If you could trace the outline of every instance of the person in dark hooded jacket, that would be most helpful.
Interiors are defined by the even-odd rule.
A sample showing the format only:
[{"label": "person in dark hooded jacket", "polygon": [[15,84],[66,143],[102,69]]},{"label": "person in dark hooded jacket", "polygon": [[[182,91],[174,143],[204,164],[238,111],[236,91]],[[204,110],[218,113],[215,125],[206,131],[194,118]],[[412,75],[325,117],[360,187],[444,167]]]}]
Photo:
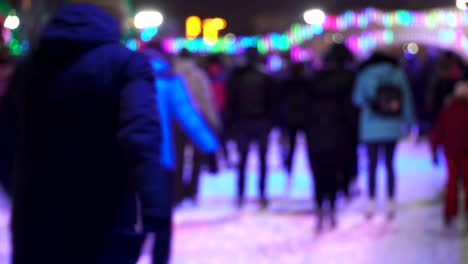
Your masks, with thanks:
[{"label": "person in dark hooded jacket", "polygon": [[291,76],[282,82],[280,96],[283,100],[281,106],[281,118],[280,122],[283,128],[287,142],[286,168],[288,172],[288,178],[286,186],[286,194],[289,194],[292,183],[293,161],[296,145],[296,138],[299,132],[304,131],[307,120],[306,106],[308,103],[308,91],[312,84],[310,79],[306,75],[306,66],[303,64],[297,63],[299,64],[293,64],[291,68]]},{"label": "person in dark hooded jacket", "polygon": [[324,68],[316,73],[313,79],[313,84],[309,90],[306,133],[310,165],[313,171],[316,203],[318,214],[318,220],[317,231],[321,231],[325,214],[324,209],[325,201],[329,202],[329,215],[333,226],[336,226],[335,203],[339,188],[346,190],[349,181],[357,172],[357,123],[357,111],[351,100],[356,74],[349,64],[353,62],[353,55],[344,45],[338,44],[331,48],[324,59]]},{"label": "person in dark hooded jacket", "polygon": [[126,49],[120,42],[121,30],[119,24],[123,17],[123,4],[119,1],[89,1],[67,5],[61,9],[43,31],[39,45],[16,70],[12,78],[9,97],[12,107],[3,113],[16,116],[17,142],[12,191],[13,209],[12,214],[13,264],[45,263],[53,264],[128,263],[122,254],[128,247],[139,246],[121,234],[135,232],[135,230],[121,230],[121,226],[135,226],[137,222],[135,189],[139,195],[143,227],[148,219],[156,219],[170,213],[171,208],[168,181],[161,172],[160,156],[161,130],[155,99],[152,70],[145,56]]},{"label": "person in dark hooded jacket", "polygon": [[229,78],[227,86],[227,102],[226,117],[229,128],[235,129],[236,139],[240,152],[240,164],[238,181],[237,200],[237,204],[240,208],[244,203],[244,197],[247,159],[250,143],[257,141],[259,146],[260,158],[260,175],[259,190],[261,207],[264,208],[268,206],[268,200],[266,196],[267,154],[269,132],[271,130],[274,117],[274,108],[275,102],[273,81],[266,71],[260,67],[259,62],[260,56],[257,50],[252,48],[246,51],[247,59],[247,64],[234,70]]}]

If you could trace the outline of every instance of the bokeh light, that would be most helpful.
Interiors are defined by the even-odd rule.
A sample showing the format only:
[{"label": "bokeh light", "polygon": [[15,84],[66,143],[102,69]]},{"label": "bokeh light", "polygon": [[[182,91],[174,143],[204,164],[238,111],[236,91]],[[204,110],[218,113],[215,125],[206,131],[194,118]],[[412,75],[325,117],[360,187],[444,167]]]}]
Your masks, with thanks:
[{"label": "bokeh light", "polygon": [[419,52],[419,45],[413,42],[407,45],[407,49],[408,53],[415,55],[416,54]]},{"label": "bokeh light", "polygon": [[468,9],[467,8],[468,0],[457,0],[456,3],[457,8],[464,11]]},{"label": "bokeh light", "polygon": [[137,29],[141,29],[159,27],[163,23],[164,19],[163,15],[158,11],[143,11],[138,13],[137,13],[134,19],[134,25]]},{"label": "bokeh light", "polygon": [[324,24],[326,20],[326,16],[325,12],[319,9],[313,9],[305,12],[303,16],[306,23],[310,25],[322,25]]},{"label": "bokeh light", "polygon": [[277,54],[273,54],[267,57],[267,67],[270,72],[277,72],[281,70],[283,66],[283,61],[281,57]]},{"label": "bokeh light", "polygon": [[127,40],[125,44],[127,48],[133,51],[136,51],[138,48],[138,42],[137,40],[132,38],[132,39]]},{"label": "bokeh light", "polygon": [[11,30],[14,30],[18,28],[20,24],[20,20],[18,16],[14,15],[8,15],[4,22],[4,27]]},{"label": "bokeh light", "polygon": [[140,34],[140,37],[143,42],[148,42],[156,36],[159,30],[158,27],[149,27],[144,29],[143,29]]},{"label": "bokeh light", "polygon": [[[384,12],[370,7],[360,12],[349,11],[337,16],[331,15],[325,15],[325,22],[320,25],[306,25],[298,23],[291,25],[290,29],[282,33],[272,33],[256,36],[234,36],[228,34],[216,41],[206,42],[184,38],[167,38],[167,52],[176,53],[183,48],[199,53],[216,53],[239,54],[249,47],[257,48],[260,53],[264,54],[277,51],[286,51],[298,46],[307,41],[314,39],[328,31],[338,35],[332,36],[332,41],[336,43],[344,42],[356,52],[362,54],[368,49],[375,48],[376,45],[389,45],[400,41],[404,42],[417,40],[407,36],[406,29],[410,28],[418,32],[422,30],[434,31],[434,34],[416,38],[425,43],[435,41],[445,47],[451,40],[456,49],[461,49],[468,54],[468,44],[464,35],[459,34],[461,28],[468,27],[468,13],[452,9],[436,9],[423,12],[419,11],[398,10],[390,12]],[[361,32],[352,40],[345,32],[361,28]],[[432,40],[435,35],[440,35],[441,39]],[[400,39],[402,33],[405,39]]]}]

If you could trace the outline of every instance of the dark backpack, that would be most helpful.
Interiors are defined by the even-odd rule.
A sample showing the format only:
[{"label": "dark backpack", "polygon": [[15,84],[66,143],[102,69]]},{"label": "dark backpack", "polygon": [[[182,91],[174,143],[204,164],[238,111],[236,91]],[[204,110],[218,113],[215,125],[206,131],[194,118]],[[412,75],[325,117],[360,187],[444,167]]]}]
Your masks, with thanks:
[{"label": "dark backpack", "polygon": [[400,116],[402,111],[403,97],[402,90],[399,86],[390,84],[386,84],[384,85],[380,85],[377,90],[375,97],[371,100],[370,105],[373,112],[383,117],[396,117]]}]

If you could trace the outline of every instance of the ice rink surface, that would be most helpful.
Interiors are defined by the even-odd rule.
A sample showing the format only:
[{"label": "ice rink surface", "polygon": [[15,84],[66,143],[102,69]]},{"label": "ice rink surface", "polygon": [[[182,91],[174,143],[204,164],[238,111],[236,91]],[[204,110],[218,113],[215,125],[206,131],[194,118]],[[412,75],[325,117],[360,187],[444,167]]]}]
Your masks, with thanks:
[{"label": "ice rink surface", "polygon": [[[284,188],[286,175],[281,165],[278,145],[273,143],[269,152],[269,169],[268,192],[272,200],[270,208],[265,211],[259,211],[256,203],[257,163],[255,147],[252,153],[249,166],[248,192],[249,203],[241,212],[234,208],[235,178],[235,170],[224,170],[218,175],[204,174],[201,181],[201,197],[197,208],[188,201],[176,210],[174,227],[175,233],[173,244],[173,264],[270,264],[274,263],[283,264],[339,264],[468,264],[468,227],[464,225],[465,219],[461,217],[454,228],[447,230],[443,228],[441,197],[445,179],[443,167],[432,166],[427,144],[405,141],[399,145],[396,161],[398,180],[398,215],[392,223],[385,220],[385,175],[382,167],[379,171],[379,196],[377,217],[368,222],[363,215],[366,205],[366,161],[364,149],[360,149],[360,168],[359,184],[363,194],[349,203],[341,199],[339,205],[338,226],[336,230],[327,229],[318,236],[314,231],[315,221],[311,190],[310,171],[305,155],[305,142],[300,138],[295,160],[292,192],[285,197]],[[9,243],[8,226],[8,202],[0,197],[0,264],[7,264],[11,248]],[[144,254],[139,264],[149,264],[149,256]]]}]

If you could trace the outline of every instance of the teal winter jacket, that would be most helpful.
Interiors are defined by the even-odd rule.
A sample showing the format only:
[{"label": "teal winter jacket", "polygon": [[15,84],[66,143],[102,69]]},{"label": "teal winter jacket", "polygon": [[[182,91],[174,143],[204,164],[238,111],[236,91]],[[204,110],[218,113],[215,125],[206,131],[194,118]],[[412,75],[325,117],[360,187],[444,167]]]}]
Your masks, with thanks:
[{"label": "teal winter jacket", "polygon": [[[402,127],[405,124],[411,124],[415,123],[415,115],[413,109],[413,100],[407,79],[403,71],[398,67],[390,63],[384,62],[370,65],[362,69],[357,78],[353,95],[353,100],[354,104],[361,108],[360,121],[360,140],[365,143],[378,142],[397,141],[403,136]],[[402,90],[403,98],[402,113],[400,117],[381,117],[370,109],[369,101],[375,97],[379,86],[384,84],[391,84],[400,87]]]}]

